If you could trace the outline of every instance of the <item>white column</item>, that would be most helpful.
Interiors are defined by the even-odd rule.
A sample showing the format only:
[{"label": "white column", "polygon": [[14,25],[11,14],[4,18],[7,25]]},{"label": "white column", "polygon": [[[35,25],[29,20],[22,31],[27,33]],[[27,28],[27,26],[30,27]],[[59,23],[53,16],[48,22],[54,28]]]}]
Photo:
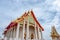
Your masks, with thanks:
[{"label": "white column", "polygon": [[35,24],[35,34],[36,40],[37,40],[37,32],[36,25],[36,21]]},{"label": "white column", "polygon": [[12,40],[13,40],[13,27],[11,32],[12,36]]},{"label": "white column", "polygon": [[9,32],[9,40],[10,40],[10,30]]},{"label": "white column", "polygon": [[20,23],[18,23],[16,33],[16,40],[19,40],[19,31]]},{"label": "white column", "polygon": [[9,40],[9,31],[7,34],[7,40]]},{"label": "white column", "polygon": [[14,26],[13,28],[13,40],[14,40]]},{"label": "white column", "polygon": [[11,31],[12,36],[12,40],[13,40],[13,27]]},{"label": "white column", "polygon": [[10,39],[9,40],[11,39],[11,29],[10,32]]},{"label": "white column", "polygon": [[4,40],[7,40],[7,37],[4,37]]},{"label": "white column", "polygon": [[14,40],[15,40],[15,36],[16,38],[15,33],[15,26],[14,28],[14,35],[13,33],[14,37]]},{"label": "white column", "polygon": [[40,29],[38,25],[38,34],[39,40],[41,39]]},{"label": "white column", "polygon": [[10,40],[12,40],[12,28],[10,32],[11,36],[10,34]]},{"label": "white column", "polygon": [[41,40],[43,40],[42,31],[43,30],[40,30],[41,38]]},{"label": "white column", "polygon": [[7,36],[8,35],[4,34],[4,40],[7,40]]},{"label": "white column", "polygon": [[25,19],[23,22],[23,39],[21,40],[24,40],[24,36],[25,30]]},{"label": "white column", "polygon": [[14,40],[16,40],[16,34],[17,30],[15,26],[14,31],[14,38],[15,36]]},{"label": "white column", "polygon": [[39,40],[43,40],[42,33],[42,31],[39,27],[38,25],[38,28]]},{"label": "white column", "polygon": [[14,34],[13,36],[14,32],[12,27],[12,40],[14,39]]},{"label": "white column", "polygon": [[14,27],[13,29],[13,40],[14,40]]},{"label": "white column", "polygon": [[9,40],[9,31],[8,34],[7,38],[8,36],[8,40]]},{"label": "white column", "polygon": [[28,17],[27,24],[27,35],[26,40],[29,40],[29,19]]}]

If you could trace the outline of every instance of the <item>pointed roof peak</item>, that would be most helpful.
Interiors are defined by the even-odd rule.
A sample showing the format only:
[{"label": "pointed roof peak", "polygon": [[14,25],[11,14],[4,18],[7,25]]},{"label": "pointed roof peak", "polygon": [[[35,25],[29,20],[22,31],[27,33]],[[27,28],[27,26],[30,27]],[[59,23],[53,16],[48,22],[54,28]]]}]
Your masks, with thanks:
[{"label": "pointed roof peak", "polygon": [[54,25],[53,25],[51,29],[51,37],[54,37],[59,35]]},{"label": "pointed roof peak", "polygon": [[23,21],[24,19],[25,18],[29,16],[33,16],[32,17],[37,24],[41,29],[43,31],[44,31],[43,27],[42,27],[35,16],[33,11],[31,9],[30,11],[24,12],[24,14],[23,15],[12,22],[7,26],[7,30],[11,28],[9,27],[13,27],[13,26],[18,24],[16,23]]}]

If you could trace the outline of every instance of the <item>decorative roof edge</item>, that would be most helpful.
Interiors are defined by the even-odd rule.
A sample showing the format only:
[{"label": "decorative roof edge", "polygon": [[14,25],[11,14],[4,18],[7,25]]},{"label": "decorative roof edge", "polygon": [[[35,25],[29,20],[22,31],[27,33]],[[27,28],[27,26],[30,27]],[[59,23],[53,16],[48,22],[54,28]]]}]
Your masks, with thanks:
[{"label": "decorative roof edge", "polygon": [[[5,29],[8,29],[6,30],[5,30],[3,34],[4,34],[12,27],[17,25],[17,23],[23,20],[25,16],[29,15],[27,14],[30,14],[25,12],[21,17],[16,19],[16,20],[11,22]],[[43,28],[36,18],[32,10],[30,11],[32,16],[38,25],[42,30],[43,31],[45,30]],[[28,12],[29,12],[29,11],[28,10]]]}]

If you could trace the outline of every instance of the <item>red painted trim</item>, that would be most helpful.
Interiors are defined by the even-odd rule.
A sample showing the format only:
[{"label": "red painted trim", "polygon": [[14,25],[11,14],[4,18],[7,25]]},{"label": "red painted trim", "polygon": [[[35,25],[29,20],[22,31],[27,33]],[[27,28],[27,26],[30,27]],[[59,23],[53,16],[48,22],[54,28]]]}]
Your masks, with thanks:
[{"label": "red painted trim", "polygon": [[3,34],[6,34],[7,30],[5,30]]},{"label": "red painted trim", "polygon": [[32,10],[31,13],[34,19],[39,26],[42,30],[43,32],[44,30],[40,24],[37,20]]},{"label": "red painted trim", "polygon": [[[6,29],[3,34],[4,34],[12,27],[17,26],[17,22],[12,22],[6,27],[7,31]],[[36,22],[42,30],[43,32],[44,30],[37,20],[32,10],[31,13],[31,14]],[[26,13],[22,15],[21,18],[16,19],[18,20],[18,21],[22,19],[24,17],[28,16],[28,13],[24,12]]]},{"label": "red painted trim", "polygon": [[7,27],[3,34],[4,34],[12,27],[17,26],[17,23],[15,22],[11,22]]}]

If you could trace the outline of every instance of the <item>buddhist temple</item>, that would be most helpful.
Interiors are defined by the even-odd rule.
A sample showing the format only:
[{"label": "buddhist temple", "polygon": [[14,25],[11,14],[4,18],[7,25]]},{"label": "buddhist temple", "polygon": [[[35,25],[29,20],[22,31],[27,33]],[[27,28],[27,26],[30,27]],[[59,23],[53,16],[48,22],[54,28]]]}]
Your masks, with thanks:
[{"label": "buddhist temple", "polygon": [[51,36],[52,40],[60,40],[60,36],[55,28],[55,26],[53,26],[51,30]]},{"label": "buddhist temple", "polygon": [[34,11],[29,11],[27,12],[26,12],[20,17],[10,23],[6,28],[3,34],[4,34],[4,40],[42,40],[43,39],[42,32],[43,31],[45,30],[43,28],[36,18],[33,12]]}]

